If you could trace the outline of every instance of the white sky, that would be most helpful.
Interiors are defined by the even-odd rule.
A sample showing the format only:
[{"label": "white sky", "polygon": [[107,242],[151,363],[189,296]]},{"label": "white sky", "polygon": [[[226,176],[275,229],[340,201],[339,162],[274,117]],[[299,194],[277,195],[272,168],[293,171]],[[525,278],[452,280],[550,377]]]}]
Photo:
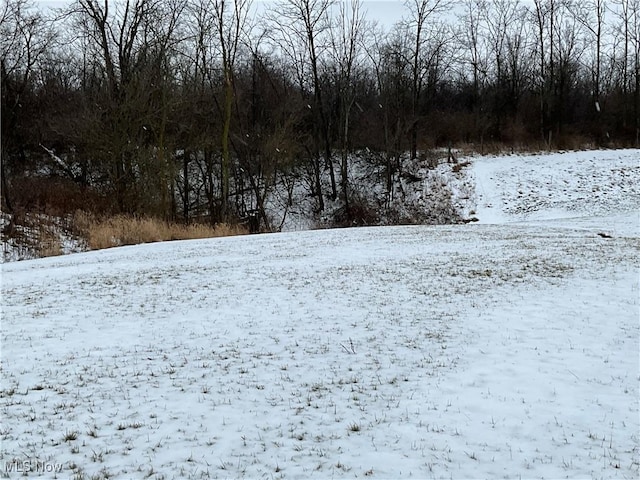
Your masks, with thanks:
[{"label": "white sky", "polygon": [[[390,27],[402,18],[405,9],[403,0],[364,0],[364,7],[368,14],[367,18],[377,21],[385,27]],[[69,4],[72,0],[35,0],[36,5],[46,8],[59,8]],[[272,3],[270,0],[257,0],[255,3],[265,4]]]}]

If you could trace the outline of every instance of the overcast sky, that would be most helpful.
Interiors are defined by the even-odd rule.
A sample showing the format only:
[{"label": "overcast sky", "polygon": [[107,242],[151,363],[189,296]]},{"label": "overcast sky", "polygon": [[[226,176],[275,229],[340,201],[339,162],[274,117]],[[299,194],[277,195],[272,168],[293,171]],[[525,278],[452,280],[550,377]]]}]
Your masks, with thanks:
[{"label": "overcast sky", "polygon": [[[363,0],[365,9],[368,13],[367,17],[371,20],[376,20],[386,27],[390,27],[402,18],[405,9],[403,0]],[[71,3],[71,0],[35,0],[36,4],[46,8],[55,7],[62,7]],[[273,2],[270,0],[254,0],[255,5],[266,5]]]}]

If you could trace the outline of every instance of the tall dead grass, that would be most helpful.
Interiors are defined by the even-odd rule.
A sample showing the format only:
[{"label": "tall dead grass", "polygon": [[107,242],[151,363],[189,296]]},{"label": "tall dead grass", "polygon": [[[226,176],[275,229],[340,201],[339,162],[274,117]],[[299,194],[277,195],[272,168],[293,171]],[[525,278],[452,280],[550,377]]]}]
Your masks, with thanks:
[{"label": "tall dead grass", "polygon": [[37,249],[39,257],[43,258],[46,257],[62,255],[63,253],[62,245],[59,236],[54,231],[41,227],[39,235]]},{"label": "tall dead grass", "polygon": [[88,247],[92,250],[108,248],[119,246],[166,241],[220,237],[247,234],[247,230],[241,226],[225,224],[220,224],[213,226],[202,224],[184,225],[151,218],[144,218],[132,216],[120,215],[98,219],[84,212],[77,212],[75,216],[75,226],[87,242]]}]

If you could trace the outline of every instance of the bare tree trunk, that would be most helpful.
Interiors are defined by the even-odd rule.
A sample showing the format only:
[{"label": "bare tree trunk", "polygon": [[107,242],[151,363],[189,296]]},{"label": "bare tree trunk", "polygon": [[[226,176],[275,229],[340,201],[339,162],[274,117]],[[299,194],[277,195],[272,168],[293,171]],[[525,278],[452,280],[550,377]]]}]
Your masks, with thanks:
[{"label": "bare tree trunk", "polygon": [[321,182],[321,159],[315,154],[307,147],[305,147],[309,156],[311,163],[313,175],[313,182],[315,193],[318,203],[318,211],[324,211],[324,207],[325,208]]},{"label": "bare tree trunk", "polygon": [[185,225],[190,223],[189,211],[190,207],[190,194],[189,173],[189,169],[190,157],[191,153],[187,150],[185,150],[183,158],[183,187],[184,191],[183,196],[183,217]]},{"label": "bare tree trunk", "polygon": [[331,199],[335,201],[337,197],[337,184],[335,174],[331,149],[331,142],[329,141],[330,133],[326,131],[325,136],[325,168],[329,169],[331,189]]},{"label": "bare tree trunk", "polygon": [[2,178],[2,191],[5,204],[6,208],[9,213],[13,213],[13,206],[11,201],[6,173],[5,165],[6,161],[6,155],[4,155],[5,148],[2,149],[3,154],[2,155],[3,161],[0,161],[0,175]]},{"label": "bare tree trunk", "polygon": [[228,214],[228,205],[230,186],[230,163],[229,138],[231,119],[233,96],[233,88],[230,76],[230,72],[226,71],[225,76],[224,104],[223,127],[221,141],[221,196],[220,220],[226,223]]},{"label": "bare tree trunk", "polygon": [[350,214],[349,183],[349,171],[348,167],[349,157],[349,125],[350,111],[352,106],[355,101],[355,97],[345,109],[344,116],[343,145],[342,143],[341,175],[341,188],[345,211],[349,217]]}]

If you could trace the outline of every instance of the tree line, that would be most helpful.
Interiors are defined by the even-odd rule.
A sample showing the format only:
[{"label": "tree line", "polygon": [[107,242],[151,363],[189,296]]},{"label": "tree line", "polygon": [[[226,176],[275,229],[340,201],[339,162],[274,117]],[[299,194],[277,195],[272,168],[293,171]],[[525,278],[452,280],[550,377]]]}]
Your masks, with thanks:
[{"label": "tree line", "polygon": [[[409,0],[396,4],[404,13],[402,21],[387,27],[366,16],[366,0],[281,0],[258,7],[249,0],[76,0],[61,9],[40,10],[28,0],[3,0],[0,12],[0,39],[2,100],[2,206],[8,212],[28,202],[55,202],[56,195],[106,211],[213,223],[237,220],[252,210],[268,228],[273,227],[264,207],[275,187],[291,191],[296,184],[304,185],[320,213],[328,200],[340,202],[347,218],[352,210],[353,190],[350,169],[355,151],[381,173],[380,180],[390,190],[406,159],[415,159],[431,148],[467,144],[482,152],[491,143],[513,148],[639,145],[640,135],[640,0]],[[49,183],[33,182],[45,176]]]}]

